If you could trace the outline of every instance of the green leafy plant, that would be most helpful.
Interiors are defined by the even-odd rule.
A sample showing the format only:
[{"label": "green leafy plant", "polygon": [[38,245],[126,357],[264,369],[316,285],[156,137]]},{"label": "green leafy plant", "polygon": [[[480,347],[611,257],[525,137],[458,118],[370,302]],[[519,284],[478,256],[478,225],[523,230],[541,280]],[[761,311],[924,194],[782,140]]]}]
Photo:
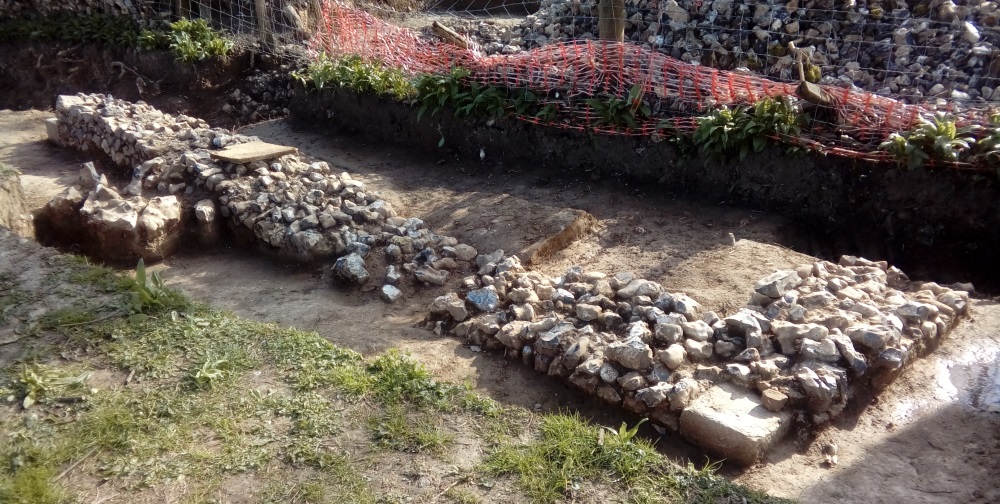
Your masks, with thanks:
[{"label": "green leafy plant", "polygon": [[227,376],[230,367],[227,359],[220,359],[208,358],[196,372],[191,377],[195,388],[204,389],[208,389],[212,388],[221,380]]},{"label": "green leafy plant", "polygon": [[752,107],[741,105],[730,108],[725,106],[698,120],[698,126],[691,140],[709,157],[720,161],[736,153],[741,161],[752,151],[761,152],[771,140],[797,135],[800,131],[801,116],[795,106],[786,98],[760,100]]},{"label": "green leafy plant", "polygon": [[128,283],[130,290],[130,299],[129,308],[133,314],[142,314],[152,312],[162,312],[174,310],[182,311],[191,308],[191,303],[182,293],[166,287],[158,273],[154,272],[148,275],[145,268],[144,262],[141,258],[137,264],[135,277]]},{"label": "green leafy plant", "polygon": [[534,117],[538,119],[550,121],[554,120],[558,115],[560,109],[558,103],[547,103],[536,113]]},{"label": "green leafy plant", "polygon": [[510,103],[513,109],[513,112],[518,115],[529,115],[537,108],[539,101],[537,95],[527,89],[519,89],[511,92],[510,95]]},{"label": "green leafy plant", "polygon": [[[880,145],[880,149],[889,152],[898,163],[912,170],[921,166],[929,159],[947,162],[958,162],[976,142],[968,128],[958,128],[953,118],[943,114],[938,114],[931,120],[921,118],[920,123],[908,132],[892,134],[887,140]],[[989,147],[991,141],[987,138],[983,148]]]},{"label": "green leafy plant", "polygon": [[995,114],[990,116],[989,121],[989,125],[980,128],[978,132],[980,137],[973,147],[973,159],[992,167],[996,168],[998,176],[1000,176],[1000,115]]},{"label": "green leafy plant", "polygon": [[532,117],[547,121],[552,121],[557,117],[560,109],[557,102],[541,100],[538,95],[527,89],[519,89],[508,92],[507,103],[507,108],[515,114],[519,116]]},{"label": "green leafy plant", "polygon": [[649,105],[644,102],[644,88],[639,84],[635,84],[631,88],[626,98],[612,97],[605,100],[598,98],[587,99],[586,102],[597,116],[596,125],[604,125],[614,127],[625,127],[637,129],[639,120],[648,119],[652,113]]},{"label": "green leafy plant", "polygon": [[893,133],[886,141],[879,145],[879,149],[889,152],[899,165],[905,165],[908,169],[913,170],[923,165],[926,160],[930,157],[918,144],[909,141],[908,137],[898,133]]},{"label": "green leafy plant", "polygon": [[168,49],[170,45],[170,35],[164,31],[156,30],[143,30],[138,37],[138,46],[142,49],[147,51],[164,50]]},{"label": "green leafy plant", "polygon": [[350,56],[334,60],[325,53],[321,53],[315,61],[302,70],[292,72],[292,77],[301,83],[307,89],[311,88],[319,91],[334,86],[349,89],[356,92],[390,96],[400,99],[405,99],[413,95],[415,91],[412,81],[401,71],[375,62],[368,62],[357,56]]},{"label": "green leafy plant", "polygon": [[746,106],[738,106],[731,108],[725,106],[698,120],[698,126],[692,138],[694,143],[699,146],[704,154],[715,159],[723,159],[735,150],[740,150],[741,158],[745,156],[748,150],[748,146],[745,142],[745,125],[750,121]]},{"label": "green leafy plant", "polygon": [[15,389],[22,406],[26,409],[39,402],[75,388],[82,387],[89,377],[89,372],[76,376],[67,376],[57,368],[34,364],[22,364],[21,372],[17,378],[15,385]]},{"label": "green leafy plant", "polygon": [[473,81],[467,89],[451,97],[455,111],[455,117],[478,117],[482,116],[499,118],[506,113],[507,101],[506,94],[496,87],[483,85]]},{"label": "green leafy plant", "polygon": [[429,109],[431,116],[434,116],[441,112],[445,107],[453,104],[457,96],[463,92],[463,81],[471,75],[469,71],[459,67],[454,67],[448,74],[426,74],[419,77],[415,82],[416,94],[416,103],[418,103],[417,117],[418,121]]},{"label": "green leafy plant", "polygon": [[[472,81],[466,82],[470,74],[468,70],[456,67],[447,74],[426,74],[419,77],[415,82],[416,92],[415,101],[418,105],[417,116],[418,120],[429,111],[431,116],[435,116],[446,108],[453,108],[455,117],[500,117],[507,113],[508,108],[516,107],[517,103],[509,99],[506,92],[502,89]],[[524,111],[530,106],[530,101],[522,95],[520,105]]]},{"label": "green leafy plant", "polygon": [[190,62],[200,61],[210,57],[223,56],[227,55],[232,47],[232,43],[211,27],[205,19],[181,19],[170,24],[165,31],[145,30],[138,36],[139,46],[146,50],[159,50],[170,49],[181,61]]}]

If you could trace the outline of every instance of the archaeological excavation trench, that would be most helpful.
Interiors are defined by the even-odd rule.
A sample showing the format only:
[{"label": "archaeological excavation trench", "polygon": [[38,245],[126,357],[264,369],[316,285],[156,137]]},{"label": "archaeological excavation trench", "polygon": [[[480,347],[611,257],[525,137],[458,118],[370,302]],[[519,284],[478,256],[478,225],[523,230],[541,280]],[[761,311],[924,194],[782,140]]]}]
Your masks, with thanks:
[{"label": "archaeological excavation trench", "polygon": [[[497,359],[509,358],[620,409],[648,418],[659,430],[674,432],[718,457],[751,466],[791,432],[822,431],[848,409],[857,409],[881,393],[910,366],[936,348],[969,312],[971,285],[911,281],[903,271],[887,263],[847,255],[834,262],[814,260],[795,267],[766,271],[739,297],[746,306],[731,306],[723,314],[700,304],[698,289],[677,290],[628,272],[625,264],[609,272],[570,267],[555,272],[545,266],[595,227],[595,218],[580,210],[553,214],[549,230],[539,240],[482,250],[429,228],[422,217],[389,203],[360,177],[294,148],[213,127],[201,119],[101,95],[61,95],[53,117],[47,121],[49,140],[93,160],[80,169],[78,181],[35,214],[35,232],[43,243],[73,248],[93,257],[121,264],[164,259],[185,246],[193,248],[224,242],[259,251],[278,260],[320,265],[342,289],[372,291],[362,302],[407,305],[420,299],[421,325],[437,334],[450,334],[469,347],[491,351]],[[748,246],[740,240],[723,247]]]},{"label": "archaeological excavation trench", "polygon": [[[29,110],[22,115],[0,110],[0,157],[23,173],[0,170],[0,224],[52,246],[128,270],[141,258],[171,284],[237,315],[316,331],[337,345],[371,355],[396,347],[415,354],[436,376],[455,383],[467,382],[503,402],[541,411],[574,411],[613,428],[646,419],[639,432],[683,464],[726,459],[721,472],[741,484],[808,502],[995,502],[1000,402],[1000,309],[986,296],[1000,292],[998,178],[938,167],[915,170],[818,154],[790,156],[782,146],[770,146],[740,162],[696,159],[662,138],[615,136],[541,126],[513,118],[420,118],[417,106],[344,88],[306,92],[289,74],[302,66],[301,47],[281,55],[239,49],[226,61],[180,65],[169,52],[94,45],[0,39],[0,109]],[[531,48],[595,27],[559,21],[567,9],[592,11],[595,2],[459,1],[439,2],[439,9],[530,13],[529,25],[505,27],[467,19],[455,26],[493,55]],[[945,79],[894,80],[892,91],[914,96],[956,92],[992,100],[995,83],[969,81],[988,59],[951,42],[918,57],[927,69],[956,56],[974,69]],[[787,25],[848,54],[857,31],[911,30],[916,35],[950,37],[945,21],[913,27],[895,12],[879,24],[814,18]],[[691,15],[693,23],[717,13],[728,28],[757,23],[720,0]],[[824,84],[860,74],[865,90],[882,92],[870,68],[833,68],[823,63]],[[630,22],[626,37],[659,46],[652,27]],[[21,132],[44,117],[48,141]],[[767,71],[789,72],[791,56],[767,54],[780,61]],[[665,3],[671,18],[682,15],[673,1]],[[996,30],[984,28],[981,35],[992,44]],[[987,1],[980,10],[992,18],[995,6]],[[967,24],[953,26],[967,39]]]}]

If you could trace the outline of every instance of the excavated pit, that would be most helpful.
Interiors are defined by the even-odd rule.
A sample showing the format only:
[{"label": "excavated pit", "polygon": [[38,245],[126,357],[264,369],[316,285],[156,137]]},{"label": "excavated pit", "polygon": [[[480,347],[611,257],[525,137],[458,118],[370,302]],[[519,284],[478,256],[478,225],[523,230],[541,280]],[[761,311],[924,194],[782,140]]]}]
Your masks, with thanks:
[{"label": "excavated pit", "polygon": [[[661,147],[623,139],[599,139],[600,148],[595,150],[574,135],[502,121],[498,127],[479,124],[474,129],[449,119],[442,121],[449,141],[444,151],[436,148],[439,133],[415,122],[410,110],[373,98],[340,93],[338,98],[298,97],[297,121],[314,129],[318,123],[340,132],[348,131],[383,145],[388,137],[395,143],[420,150],[433,159],[447,158],[450,166],[473,166],[487,173],[503,173],[514,167],[532,167],[523,171],[540,185],[579,179],[583,168],[591,179],[600,173],[602,183],[655,203],[659,192],[683,199],[742,206],[792,216],[794,221],[780,233],[780,243],[807,253],[835,260],[844,253],[889,260],[916,278],[933,279],[943,283],[973,280],[980,291],[996,292],[998,273],[992,219],[987,213],[997,191],[993,180],[968,180],[965,175],[936,172],[908,174],[889,167],[850,164],[837,159],[784,161],[777,152],[735,168],[709,167],[707,175],[674,166],[664,169],[674,154],[660,152]],[[79,65],[54,71],[61,79],[47,79],[45,69],[33,69],[37,57],[43,53],[54,56],[55,50],[34,45],[30,56],[19,50],[5,53],[6,61],[22,61],[26,64],[13,66],[31,75],[29,80],[9,79],[0,95],[0,107],[50,106],[57,92],[110,91],[133,100],[145,98],[164,110],[210,118],[213,124],[232,125],[251,119],[222,112],[220,104],[233,101],[229,95],[240,80],[219,79],[206,88],[200,84],[176,84],[157,96],[140,96],[129,79],[109,79],[105,67],[120,56],[96,49],[93,78],[73,80],[87,72],[71,71]],[[997,411],[997,359],[979,350],[975,355],[948,355],[940,366],[949,367],[951,394],[978,410]],[[98,170],[124,186],[131,174],[129,169],[118,170],[110,160],[97,154]],[[803,180],[792,185],[803,197],[782,199],[772,187],[797,177]],[[922,406],[904,399],[891,406],[904,419]],[[165,75],[173,75],[172,62],[145,63]],[[860,393],[848,412],[867,408],[868,398]],[[311,116],[304,99],[327,104]],[[202,249],[197,233],[182,240],[194,249]],[[487,164],[473,163],[484,146],[489,154]],[[198,219],[192,211],[184,217],[193,233]],[[649,149],[660,157],[645,158],[634,151]],[[223,243],[235,243],[236,233],[222,236]],[[415,292],[426,292],[423,284],[412,283]],[[883,209],[874,204],[885,194]],[[255,242],[253,237],[244,235],[244,244]],[[203,92],[196,95],[190,91],[201,86]],[[563,263],[566,257],[556,257],[553,262]],[[370,295],[364,302],[378,302]],[[678,428],[685,430],[683,417]],[[140,59],[156,56],[136,55]]]},{"label": "excavated pit", "polygon": [[[97,153],[128,176],[115,185],[88,164],[81,170],[79,187],[66,189],[36,217],[42,238],[61,244],[68,238],[92,255],[120,260],[165,258],[192,235],[201,243],[217,238],[222,226],[246,245],[308,263],[332,264],[328,274],[341,283],[379,289],[381,299],[394,304],[416,290],[449,292],[429,303],[427,329],[451,333],[473,346],[501,352],[612,405],[645,417],[722,457],[747,465],[754,464],[793,429],[820,430],[848,408],[879,394],[911,364],[937,347],[969,309],[968,286],[911,281],[902,271],[887,264],[845,255],[838,264],[820,261],[767,275],[755,284],[746,307],[721,315],[700,306],[697,292],[668,291],[658,283],[621,271],[613,275],[575,267],[556,277],[528,271],[521,262],[540,262],[586,233],[594,218],[576,211],[553,215],[553,234],[512,256],[499,249],[489,253],[431,231],[420,218],[407,218],[350,174],[292,149],[260,143],[259,139],[212,128],[202,120],[100,95],[60,96],[49,128],[50,140],[63,146]],[[237,161],[225,152],[253,147],[274,152]]]}]

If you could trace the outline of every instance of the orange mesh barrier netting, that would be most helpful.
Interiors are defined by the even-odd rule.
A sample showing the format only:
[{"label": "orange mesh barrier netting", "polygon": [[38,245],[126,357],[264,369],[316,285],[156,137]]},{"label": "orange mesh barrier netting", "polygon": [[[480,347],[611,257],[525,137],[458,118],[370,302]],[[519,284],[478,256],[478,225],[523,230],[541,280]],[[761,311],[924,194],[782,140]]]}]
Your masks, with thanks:
[{"label": "orange mesh barrier netting", "polygon": [[[667,128],[689,133],[697,129],[696,117],[722,105],[751,105],[764,98],[795,97],[797,84],[773,81],[748,72],[727,71],[686,63],[640,45],[590,40],[556,43],[532,50],[506,55],[485,56],[474,47],[467,49],[429,38],[377,18],[364,11],[329,2],[324,6],[322,25],[310,41],[310,49],[336,57],[354,55],[400,69],[413,76],[422,73],[444,74],[457,65],[471,72],[470,79],[480,83],[510,89],[528,89],[538,96],[541,104],[556,104],[559,116],[551,120],[528,116],[517,117],[538,124],[618,135],[648,136],[661,133]],[[820,86],[833,102],[826,114],[813,114],[814,118],[798,137],[782,139],[787,142],[829,154],[879,161],[891,161],[890,155],[875,148],[891,134],[911,129],[921,117],[931,117],[932,110],[867,92],[832,86]],[[651,106],[653,114],[637,120],[634,128],[614,127],[598,120],[598,115],[583,99],[601,96],[626,97],[634,85],[641,86],[643,101]],[[959,114],[958,124],[983,123],[983,111],[968,110]],[[958,168],[976,168],[968,164]]]}]

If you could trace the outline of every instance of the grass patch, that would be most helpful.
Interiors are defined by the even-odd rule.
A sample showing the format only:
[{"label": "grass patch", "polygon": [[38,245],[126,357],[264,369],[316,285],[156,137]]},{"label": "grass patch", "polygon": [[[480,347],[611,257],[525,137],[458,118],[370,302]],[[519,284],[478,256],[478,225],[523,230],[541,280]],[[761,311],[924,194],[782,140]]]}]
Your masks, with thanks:
[{"label": "grass patch", "polygon": [[425,412],[407,412],[401,405],[388,406],[382,413],[373,416],[369,422],[369,427],[373,441],[376,446],[403,452],[414,453],[429,452],[439,456],[444,454],[447,448],[453,444],[454,440],[453,436],[442,431],[440,418],[429,415]]},{"label": "grass patch", "polygon": [[[613,431],[591,425],[572,415],[538,416],[518,408],[506,408],[464,386],[440,382],[417,361],[395,350],[366,360],[358,353],[335,346],[317,334],[247,320],[194,304],[139,267],[136,277],[122,280],[109,270],[73,260],[53,280],[65,279],[89,289],[76,289],[82,299],[95,291],[121,294],[121,303],[111,317],[76,326],[68,341],[6,368],[0,378],[0,431],[0,502],[62,503],[75,500],[58,475],[69,469],[105,482],[106,487],[130,500],[150,485],[170,485],[184,479],[182,500],[202,502],[226,490],[223,482],[236,475],[273,482],[255,493],[259,502],[327,502],[376,503],[400,501],[393,487],[375,491],[357,464],[380,471],[379,462],[411,453],[427,453],[446,459],[456,440],[445,424],[470,425],[491,451],[476,473],[491,477],[512,476],[532,502],[555,502],[591,482],[620,487],[630,501],[647,502],[777,502],[711,475],[711,468],[699,471],[676,468],[656,452],[649,441],[635,437],[636,428]],[[353,453],[343,445],[354,442],[346,427],[363,427],[371,442]],[[474,494],[452,486],[442,496],[453,502],[480,502]],[[52,312],[51,325],[88,318],[70,310]],[[526,426],[540,423],[535,437],[523,442]],[[74,356],[72,363],[53,357],[56,352]]]},{"label": "grass patch", "polygon": [[68,275],[64,275],[69,282],[80,285],[94,287],[98,292],[109,293],[124,293],[130,291],[133,282],[128,277],[120,275],[112,269],[99,265],[93,265],[85,257],[70,256],[73,267],[68,271]]},{"label": "grass patch", "polygon": [[20,288],[12,277],[8,274],[0,273],[0,323],[5,322],[15,308],[30,301],[30,297],[28,293]]},{"label": "grass patch", "polygon": [[451,487],[444,494],[450,501],[459,504],[478,504],[482,501],[476,495],[469,491],[458,487]]},{"label": "grass patch", "polygon": [[635,429],[627,430],[623,427],[620,433],[608,433],[583,421],[579,416],[555,414],[542,418],[538,438],[526,444],[503,444],[488,457],[484,464],[484,471],[493,476],[514,474],[530,498],[539,502],[554,502],[586,480],[620,481],[629,490],[647,478],[649,468],[660,461],[654,447],[644,439],[634,439]]},{"label": "grass patch", "polygon": [[0,162],[0,180],[6,179],[8,177],[19,174],[19,171],[8,165]]},{"label": "grass patch", "polygon": [[525,443],[509,442],[502,444],[488,456],[480,469],[490,476],[513,475],[532,502],[553,503],[580,490],[585,482],[599,482],[619,486],[629,502],[660,502],[665,501],[692,503],[742,502],[763,504],[783,502],[732,484],[714,475],[712,466],[696,472],[693,468],[681,469],[671,464],[657,452],[650,441],[635,436],[639,425],[629,429],[624,424],[617,430],[591,425],[577,415],[553,414],[542,417],[537,437]]},{"label": "grass patch", "polygon": [[0,502],[9,503],[57,504],[68,501],[68,497],[62,489],[50,483],[56,475],[53,468],[41,466],[32,466],[15,472],[13,475],[0,475]]},{"label": "grass patch", "polygon": [[[94,453],[87,471],[126,490],[183,478],[195,481],[203,475],[221,476],[259,470],[273,460],[283,460],[292,466],[305,465],[319,469],[330,480],[326,486],[338,488],[349,502],[372,502],[365,482],[354,477],[357,472],[347,458],[324,447],[338,431],[339,416],[327,393],[296,391],[290,394],[256,389],[253,383],[262,376],[284,377],[291,385],[302,382],[291,361],[297,356],[310,366],[305,375],[325,366],[329,372],[339,366],[364,371],[358,355],[335,349],[320,336],[239,319],[224,313],[194,308],[188,311],[116,318],[88,326],[85,344],[90,350],[91,364],[119,370],[140,387],[118,387],[97,391],[84,402],[51,405],[50,398],[64,393],[58,388],[72,386],[66,365],[26,366],[21,378],[0,384],[15,400],[52,406],[39,412],[47,419],[20,426],[3,425],[4,433],[17,432],[17,442],[0,447],[0,463],[8,463],[15,469],[0,476],[0,489],[32,496],[21,488],[40,474],[51,475],[93,449]],[[56,487],[50,491],[54,503],[61,499]],[[58,418],[74,418],[71,422],[48,421]],[[42,496],[30,502],[47,502]]]},{"label": "grass patch", "polygon": [[294,483],[284,482],[273,482],[258,495],[258,502],[262,504],[316,504],[330,502],[326,497],[330,491],[323,482],[314,480]]},{"label": "grass patch", "polygon": [[47,313],[39,318],[38,323],[40,329],[50,330],[66,326],[71,326],[85,324],[96,320],[96,314],[92,311],[87,309],[71,307],[66,307]]}]

